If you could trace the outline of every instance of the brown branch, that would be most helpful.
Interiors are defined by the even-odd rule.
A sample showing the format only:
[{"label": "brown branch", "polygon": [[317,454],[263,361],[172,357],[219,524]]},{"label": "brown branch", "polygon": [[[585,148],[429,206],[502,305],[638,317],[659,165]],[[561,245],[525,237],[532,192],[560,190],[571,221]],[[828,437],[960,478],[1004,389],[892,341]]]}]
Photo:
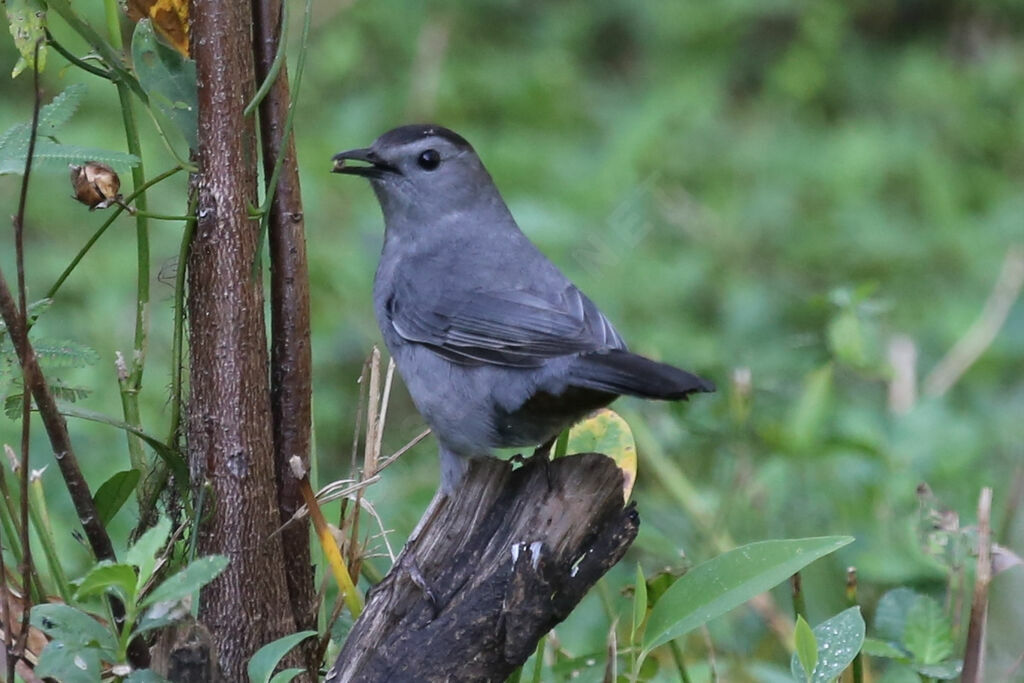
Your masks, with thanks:
[{"label": "brown branch", "polygon": [[474,460],[455,497],[436,497],[391,571],[370,595],[366,608],[353,628],[326,681],[395,681],[504,680],[535,651],[538,639],[567,616],[594,583],[621,558],[637,534],[639,522],[634,506],[622,506],[622,473],[608,457],[593,453],[570,456],[548,463],[534,458],[514,471],[510,463],[496,459]]},{"label": "brown branch", "polygon": [[992,575],[991,530],[990,522],[992,495],[992,488],[982,488],[978,508],[978,554],[975,581],[961,680],[965,683],[978,683],[984,680],[986,623],[988,608],[988,590]]},{"label": "brown branch", "polygon": [[929,396],[943,396],[977,360],[992,343],[1005,322],[1024,285],[1024,245],[1016,244],[1008,247],[1000,272],[980,314],[964,335],[927,376],[924,382],[924,393]]},{"label": "brown branch", "polygon": [[211,510],[198,534],[200,552],[225,554],[231,561],[224,573],[202,591],[199,619],[212,635],[224,680],[246,681],[246,663],[258,647],[296,630],[289,598],[281,538],[273,533],[280,524],[276,490],[262,275],[253,268],[259,246],[260,224],[249,216],[248,208],[257,204],[255,129],[243,113],[255,90],[251,33],[253,21],[250,4],[223,0],[193,0],[189,38],[197,70],[198,96],[197,221],[188,259],[188,314],[190,338],[188,444],[193,487],[209,486]]},{"label": "brown branch", "polygon": [[[31,596],[28,588],[31,584],[32,561],[28,527],[28,504],[31,396],[26,388],[22,393],[21,433],[19,478],[21,538],[22,551],[19,568],[25,590],[20,635],[16,643],[12,641],[7,650],[9,657],[7,663],[9,679],[13,679],[14,669],[24,648],[28,630]],[[39,39],[34,47],[33,72],[33,109],[27,153],[20,188],[17,212],[13,220],[19,314],[22,320],[28,320],[24,262],[24,227],[28,190],[38,133],[38,126],[41,103],[38,60],[41,41]],[[28,387],[25,364],[21,362],[23,375],[23,386]],[[5,644],[10,635],[9,631],[5,636]]]},{"label": "brown branch", "polygon": [[[292,456],[298,456],[307,470],[310,443],[311,409],[310,295],[303,212],[298,171],[293,137],[282,140],[290,103],[287,66],[282,64],[277,76],[259,108],[263,169],[268,192],[274,192],[269,208],[269,248],[271,268],[271,406],[273,417],[274,456],[278,506],[281,522],[287,522],[303,504],[299,484],[289,464]],[[310,550],[308,521],[304,520],[283,530],[281,538],[293,617],[299,630],[316,629],[316,595]],[[253,0],[253,45],[257,81],[265,81],[284,36],[281,0]],[[314,679],[318,663],[315,659],[315,641],[309,639],[299,646],[304,666]],[[284,156],[276,188],[268,187],[274,167],[283,152]]]}]

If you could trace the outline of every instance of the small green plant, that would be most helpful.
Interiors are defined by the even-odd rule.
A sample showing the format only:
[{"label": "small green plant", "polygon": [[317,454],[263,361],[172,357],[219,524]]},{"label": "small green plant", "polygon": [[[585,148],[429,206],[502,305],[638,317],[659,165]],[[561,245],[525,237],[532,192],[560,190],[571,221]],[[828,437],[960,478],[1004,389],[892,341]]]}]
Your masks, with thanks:
[{"label": "small green plant", "polygon": [[933,598],[902,586],[888,592],[879,600],[873,625],[874,637],[867,639],[864,644],[865,653],[875,657],[893,660],[893,676],[899,672],[915,674],[931,679],[950,680],[959,677],[963,662],[954,656],[956,649],[951,621],[940,604]]},{"label": "small green plant", "polygon": [[[47,676],[69,683],[99,680],[102,670],[107,669],[119,680],[135,682],[163,680],[149,670],[135,670],[127,661],[128,646],[134,638],[178,621],[191,612],[191,597],[203,586],[215,579],[227,566],[228,560],[222,556],[209,556],[196,559],[166,578],[161,578],[167,563],[166,556],[157,557],[166,548],[171,525],[165,517],[158,524],[142,535],[126,554],[124,562],[98,562],[80,581],[70,604],[51,603],[36,605],[31,612],[31,623],[53,639],[42,652],[35,673],[41,677]],[[125,617],[120,624],[97,613],[99,603],[94,600],[112,593],[125,605]]]}]

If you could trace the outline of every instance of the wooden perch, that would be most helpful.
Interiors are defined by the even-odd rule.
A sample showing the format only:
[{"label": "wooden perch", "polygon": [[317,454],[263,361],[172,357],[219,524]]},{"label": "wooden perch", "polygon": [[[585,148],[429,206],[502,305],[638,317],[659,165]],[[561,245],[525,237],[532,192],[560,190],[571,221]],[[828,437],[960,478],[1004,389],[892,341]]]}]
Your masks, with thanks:
[{"label": "wooden perch", "polygon": [[494,459],[474,460],[455,497],[437,495],[390,572],[371,592],[365,610],[354,626],[326,681],[361,681],[503,681],[530,656],[541,636],[567,617],[593,584],[621,558],[636,536],[640,520],[633,505],[623,507],[623,476],[612,460],[600,454],[590,453],[561,458],[549,463],[533,458],[514,470],[510,462]]}]

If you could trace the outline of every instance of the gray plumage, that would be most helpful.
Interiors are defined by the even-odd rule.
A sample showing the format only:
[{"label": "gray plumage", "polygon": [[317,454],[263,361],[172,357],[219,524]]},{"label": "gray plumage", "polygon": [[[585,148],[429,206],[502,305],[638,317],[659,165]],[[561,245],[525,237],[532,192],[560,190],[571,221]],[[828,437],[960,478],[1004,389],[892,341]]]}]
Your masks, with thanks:
[{"label": "gray plumage", "polygon": [[382,208],[385,224],[384,244],[374,283],[374,307],[382,335],[415,404],[439,440],[442,469],[442,491],[453,491],[470,458],[488,456],[493,448],[534,446],[547,442],[572,423],[623,394],[666,400],[684,399],[693,392],[713,391],[714,385],[680,369],[630,353],[612,323],[523,235],[473,148],[458,134],[439,126],[414,125],[397,128],[379,137],[370,148],[351,150],[334,156],[334,171],[368,177]]}]

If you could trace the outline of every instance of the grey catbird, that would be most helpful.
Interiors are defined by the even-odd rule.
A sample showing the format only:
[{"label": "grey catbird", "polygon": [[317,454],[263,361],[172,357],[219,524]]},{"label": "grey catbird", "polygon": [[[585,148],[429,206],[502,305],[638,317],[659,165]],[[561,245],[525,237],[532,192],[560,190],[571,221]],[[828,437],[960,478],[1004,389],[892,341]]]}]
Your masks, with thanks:
[{"label": "grey catbird", "polygon": [[469,143],[455,132],[436,125],[409,125],[386,132],[368,148],[343,151],[334,157],[334,172],[368,177],[382,208],[385,224],[384,244],[374,283],[374,307],[382,335],[415,404],[435,434],[440,445],[442,492],[452,492],[464,472],[469,458],[487,456],[493,448],[533,446],[550,442],[563,429],[622,394],[656,399],[679,400],[695,392],[714,391],[713,384],[680,369],[629,352],[611,322],[521,232],[485,168]]}]

